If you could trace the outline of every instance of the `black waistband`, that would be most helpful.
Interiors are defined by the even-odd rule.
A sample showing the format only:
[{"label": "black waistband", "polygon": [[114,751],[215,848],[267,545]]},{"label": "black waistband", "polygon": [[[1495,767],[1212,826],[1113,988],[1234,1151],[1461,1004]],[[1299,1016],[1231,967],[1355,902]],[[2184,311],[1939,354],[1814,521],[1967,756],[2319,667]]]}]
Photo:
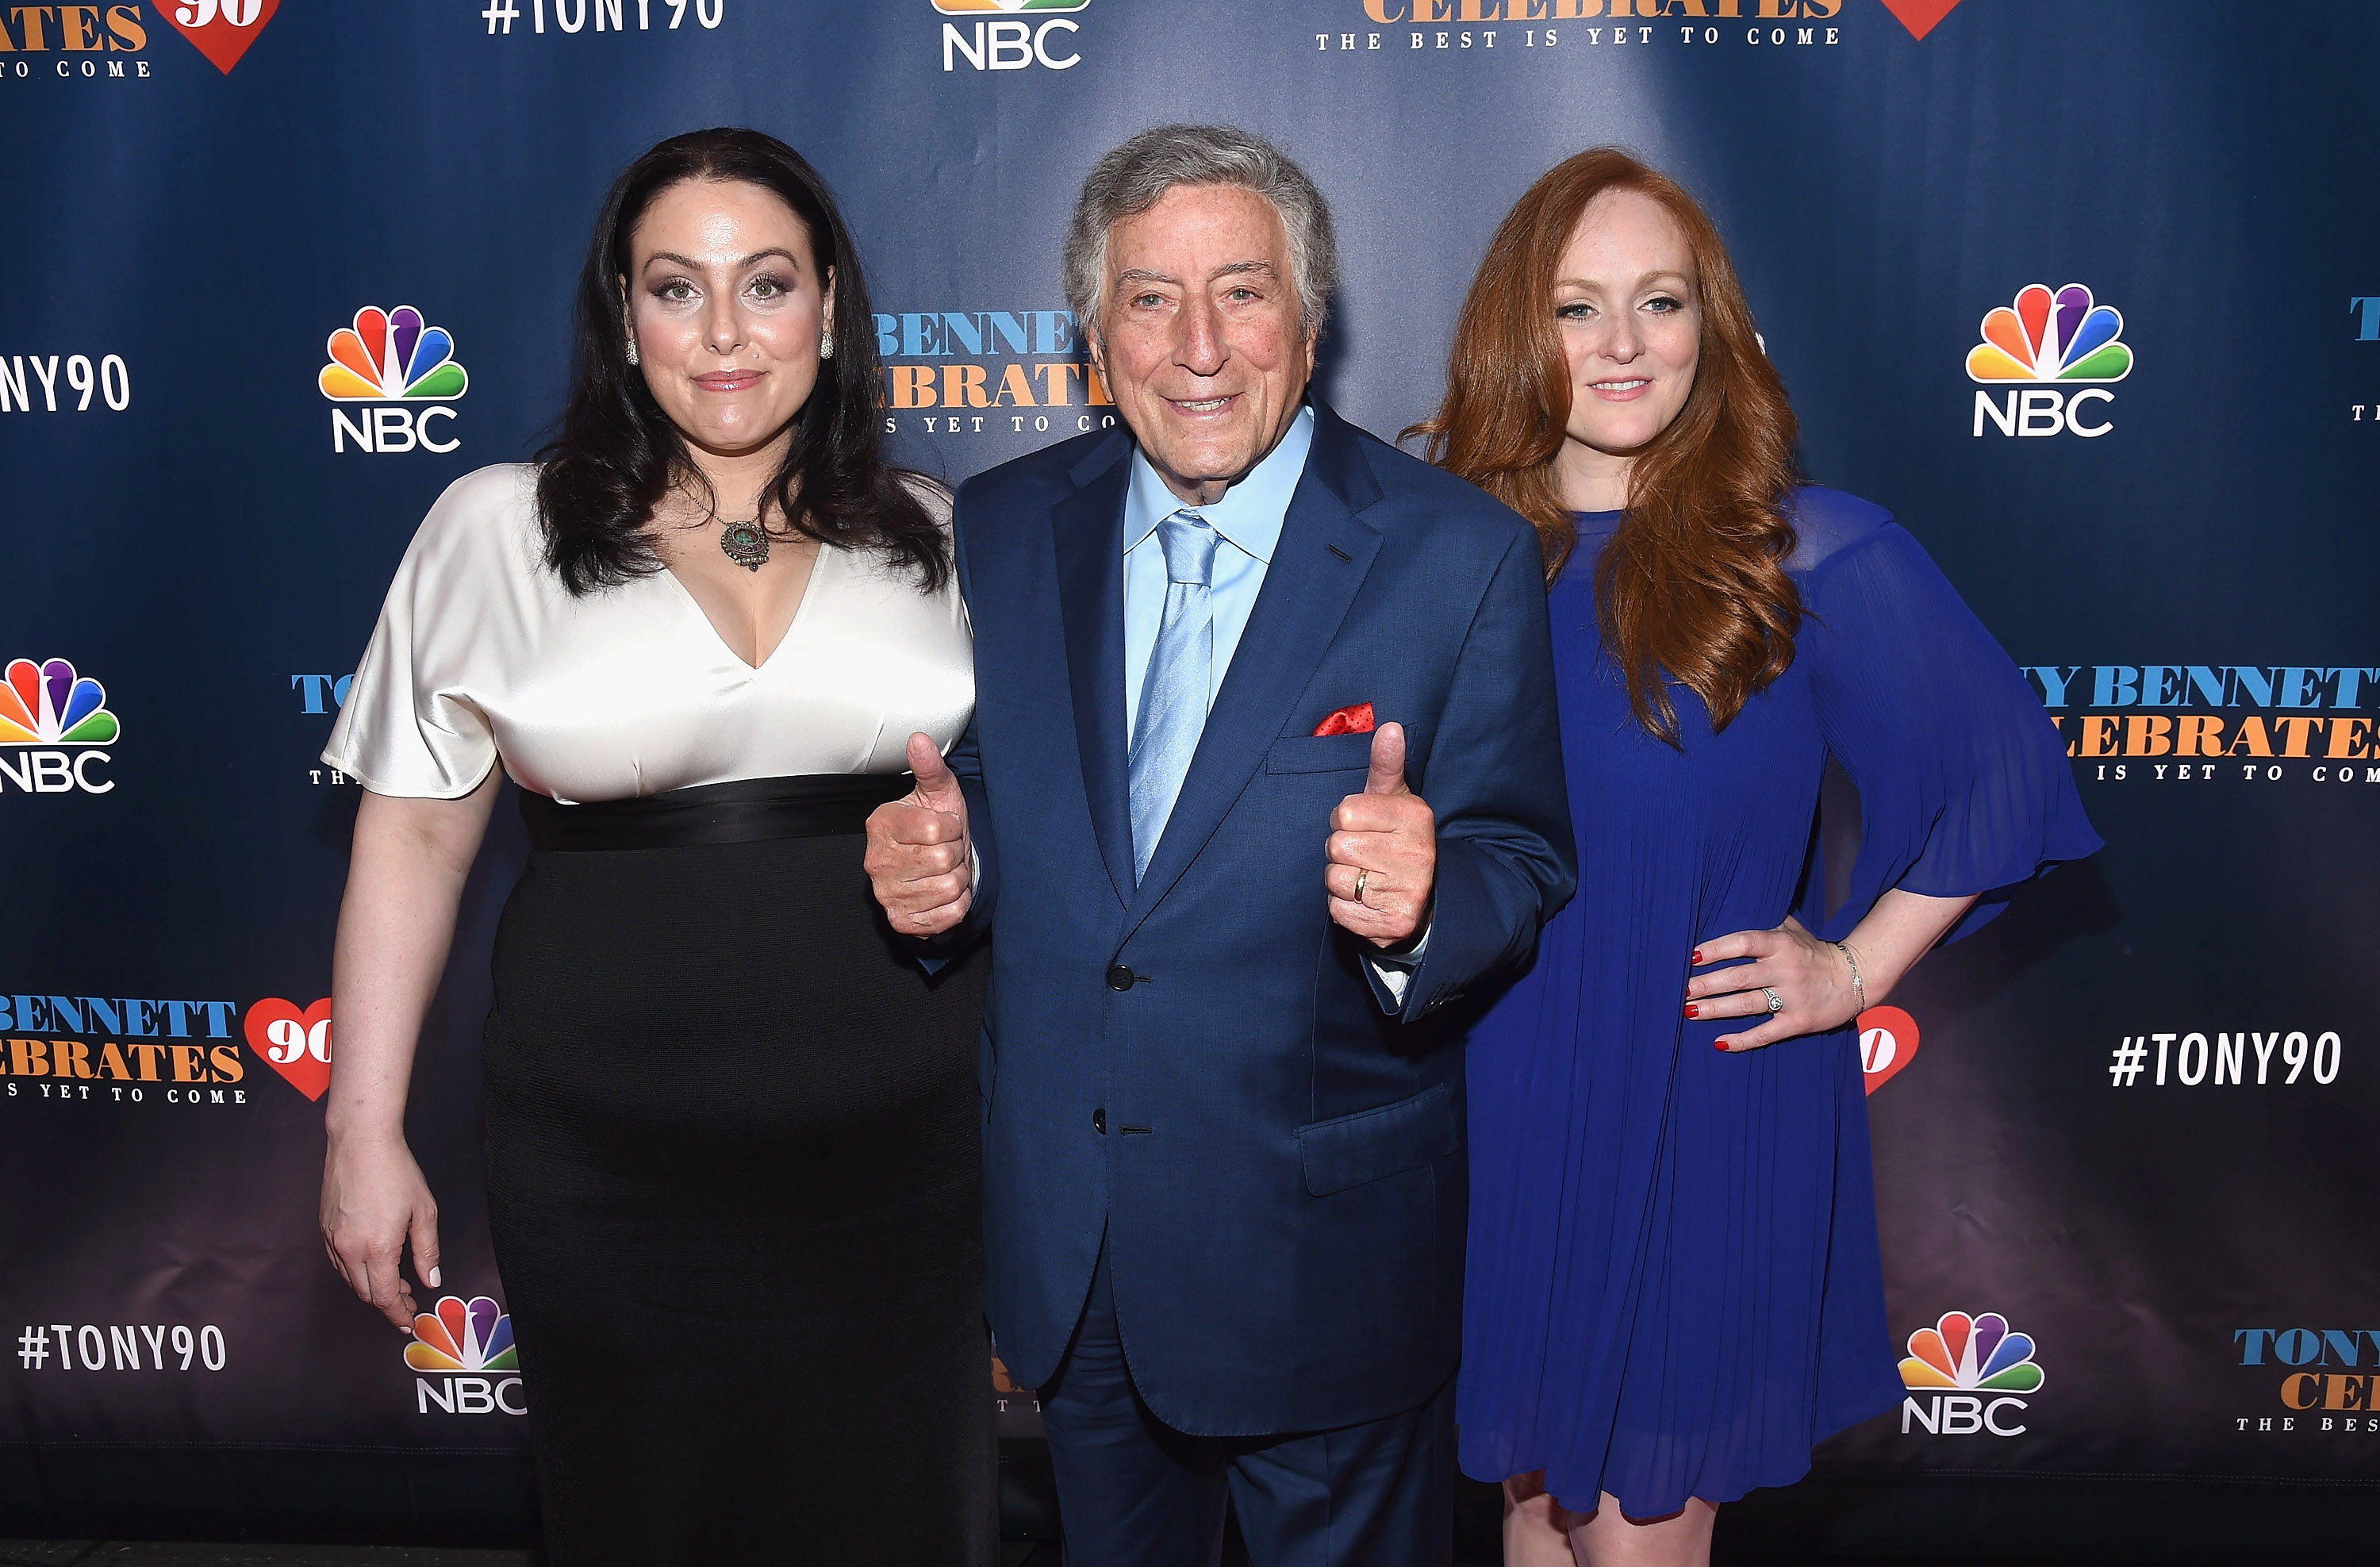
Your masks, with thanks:
[{"label": "black waistband", "polygon": [[748,780],[689,787],[637,798],[567,806],[524,788],[519,806],[533,849],[540,851],[605,851],[705,845],[859,833],[876,806],[903,796],[915,786],[911,773],[894,774],[825,774]]}]

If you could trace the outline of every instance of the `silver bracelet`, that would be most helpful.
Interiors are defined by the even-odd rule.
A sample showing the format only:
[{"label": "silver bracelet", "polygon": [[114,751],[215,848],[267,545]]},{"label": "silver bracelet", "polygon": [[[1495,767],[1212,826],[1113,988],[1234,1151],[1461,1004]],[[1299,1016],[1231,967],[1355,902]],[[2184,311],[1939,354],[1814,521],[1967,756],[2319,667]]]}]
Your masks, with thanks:
[{"label": "silver bracelet", "polygon": [[1864,981],[1856,956],[1846,941],[1837,941],[1832,943],[1845,957],[1850,966],[1857,1012],[1864,1013],[1867,1008]]}]

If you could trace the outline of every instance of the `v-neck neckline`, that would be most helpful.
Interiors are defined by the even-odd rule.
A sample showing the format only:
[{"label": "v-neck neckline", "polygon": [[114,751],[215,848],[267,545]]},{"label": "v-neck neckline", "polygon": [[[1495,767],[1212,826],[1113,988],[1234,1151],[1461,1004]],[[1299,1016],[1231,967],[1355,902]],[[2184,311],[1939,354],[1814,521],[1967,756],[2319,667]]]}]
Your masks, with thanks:
[{"label": "v-neck neckline", "polygon": [[820,540],[799,601],[783,632],[757,664],[747,662],[726,638],[702,604],[673,569],[664,565],[662,572],[686,607],[690,610],[718,648],[749,674],[758,674],[767,670],[795,636],[817,593],[820,578],[831,557],[835,553],[832,546]]}]

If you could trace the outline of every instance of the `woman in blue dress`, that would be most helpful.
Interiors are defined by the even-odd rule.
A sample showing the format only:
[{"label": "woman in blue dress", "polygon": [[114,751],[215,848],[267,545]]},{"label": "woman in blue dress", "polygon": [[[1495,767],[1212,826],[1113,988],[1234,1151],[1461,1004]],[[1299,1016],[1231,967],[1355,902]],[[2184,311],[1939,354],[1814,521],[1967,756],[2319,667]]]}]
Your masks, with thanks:
[{"label": "woman in blue dress", "polygon": [[[1910,535],[1867,502],[1792,480],[1793,417],[1717,230],[1681,187],[1614,149],[1564,162],[1528,191],[1495,237],[1459,321],[1446,399],[1426,431],[1436,461],[1500,495],[1539,527],[1547,552],[1565,757],[1582,866],[1579,895],[1543,931],[1535,965],[1474,1032],[1469,1059],[1473,1195],[1459,1417],[1464,1469],[1506,1485],[1508,1563],[1706,1563],[1717,1505],[1805,1475],[1814,1443],[1902,1398],[1886,1318],[1856,1019],[1937,942],[1980,926],[2023,881],[2097,848],[2055,734],[2025,680]],[[1847,898],[1831,917],[1813,856],[1820,778],[1831,757],[1861,796],[1861,844]]]}]

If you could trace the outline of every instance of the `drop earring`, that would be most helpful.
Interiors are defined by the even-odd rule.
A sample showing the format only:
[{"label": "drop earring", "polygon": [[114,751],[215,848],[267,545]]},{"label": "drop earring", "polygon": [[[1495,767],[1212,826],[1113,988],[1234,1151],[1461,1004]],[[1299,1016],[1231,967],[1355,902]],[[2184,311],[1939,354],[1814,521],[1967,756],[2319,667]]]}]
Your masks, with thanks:
[{"label": "drop earring", "polygon": [[835,347],[834,337],[832,330],[822,332],[818,357],[822,360],[830,360],[834,357]]},{"label": "drop earring", "polygon": [[635,336],[631,335],[627,337],[625,352],[625,362],[631,367],[636,367],[641,364]]}]

